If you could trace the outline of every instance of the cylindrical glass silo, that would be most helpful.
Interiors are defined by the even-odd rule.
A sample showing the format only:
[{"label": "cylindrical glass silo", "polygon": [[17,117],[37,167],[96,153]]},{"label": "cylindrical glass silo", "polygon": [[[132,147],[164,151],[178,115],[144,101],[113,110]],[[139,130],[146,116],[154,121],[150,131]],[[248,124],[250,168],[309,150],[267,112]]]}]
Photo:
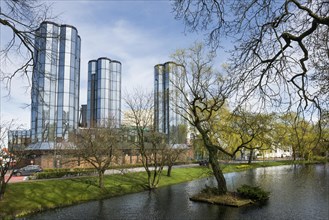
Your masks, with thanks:
[{"label": "cylindrical glass silo", "polygon": [[106,126],[109,122],[116,127],[119,127],[121,123],[121,64],[119,61],[111,60],[105,57],[101,57],[100,59],[94,60],[89,61],[88,72],[88,81],[87,120],[87,127],[102,127]]},{"label": "cylindrical glass silo", "polygon": [[31,134],[33,143],[38,142],[61,140],[67,140],[69,132],[73,131],[78,128],[79,112],[79,94],[80,72],[80,46],[81,40],[75,27],[68,25],[61,25],[51,22],[43,22],[40,27],[36,32],[35,45],[35,52],[33,73],[32,80],[32,92],[31,97],[32,101],[31,110]]}]

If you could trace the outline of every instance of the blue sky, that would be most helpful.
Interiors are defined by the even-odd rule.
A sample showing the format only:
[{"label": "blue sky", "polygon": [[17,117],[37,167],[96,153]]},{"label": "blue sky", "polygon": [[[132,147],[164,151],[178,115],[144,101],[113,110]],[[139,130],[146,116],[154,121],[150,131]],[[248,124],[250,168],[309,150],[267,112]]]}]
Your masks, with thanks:
[{"label": "blue sky", "polygon": [[[54,21],[58,23],[72,25],[76,27],[82,40],[81,50],[80,97],[80,104],[86,104],[87,86],[87,65],[89,60],[96,59],[100,57],[108,57],[122,62],[122,88],[123,94],[133,88],[142,87],[152,89],[153,83],[153,69],[154,65],[166,62],[170,60],[170,56],[177,48],[185,48],[191,46],[193,42],[203,40],[204,36],[201,34],[185,32],[185,27],[183,21],[179,20],[175,20],[172,10],[171,2],[166,0],[150,1],[83,1],[74,0],[70,1],[53,1],[53,14],[58,16]],[[26,79],[17,77],[14,81],[14,88],[12,89],[10,98],[2,97],[7,93],[4,89],[4,85],[1,85],[1,114],[2,120],[8,120],[15,119],[26,128],[30,128],[30,108],[22,109],[23,106],[30,104],[30,97],[28,83]]]}]

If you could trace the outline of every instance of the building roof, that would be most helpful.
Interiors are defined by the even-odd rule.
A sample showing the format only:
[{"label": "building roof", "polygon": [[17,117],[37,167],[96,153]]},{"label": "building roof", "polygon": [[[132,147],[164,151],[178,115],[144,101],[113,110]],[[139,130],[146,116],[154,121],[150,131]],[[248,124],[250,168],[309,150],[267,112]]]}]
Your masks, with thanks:
[{"label": "building roof", "polygon": [[32,144],[31,144],[24,150],[46,150],[63,149],[72,149],[73,144],[68,142],[63,142],[54,144],[56,143],[54,142],[40,142]]}]

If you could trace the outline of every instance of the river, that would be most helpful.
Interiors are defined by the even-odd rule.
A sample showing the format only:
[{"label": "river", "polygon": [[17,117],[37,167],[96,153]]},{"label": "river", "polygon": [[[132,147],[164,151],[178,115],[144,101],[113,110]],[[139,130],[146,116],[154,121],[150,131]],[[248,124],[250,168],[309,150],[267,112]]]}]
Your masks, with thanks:
[{"label": "river", "polygon": [[231,220],[240,219],[290,219],[301,219],[310,220],[321,219],[325,220],[329,219],[329,164],[321,164],[317,165],[294,165],[274,167],[259,168],[242,172],[225,174],[229,190],[233,190],[243,184],[256,185],[260,186],[264,189],[271,192],[270,198],[264,205],[252,205],[238,208],[221,206],[189,201],[189,197],[199,191],[206,185],[214,185],[214,178],[207,178],[162,188],[152,192],[144,192],[127,195],[104,200],[88,202],[83,204],[47,211],[23,219],[42,219],[49,220],[58,219],[62,220],[66,219],[70,220],[75,219],[144,219],[161,220],[165,219],[172,220],[183,220],[188,219],[192,220],[225,219]]}]

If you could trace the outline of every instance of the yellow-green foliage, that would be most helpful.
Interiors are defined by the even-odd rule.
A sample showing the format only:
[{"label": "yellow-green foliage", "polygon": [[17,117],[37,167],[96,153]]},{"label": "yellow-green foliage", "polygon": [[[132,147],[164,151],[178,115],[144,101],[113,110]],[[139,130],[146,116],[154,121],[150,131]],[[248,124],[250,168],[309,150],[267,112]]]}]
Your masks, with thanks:
[{"label": "yellow-green foliage", "polygon": [[252,166],[245,164],[240,165],[236,166],[238,170],[239,169],[247,169],[251,167]]}]

